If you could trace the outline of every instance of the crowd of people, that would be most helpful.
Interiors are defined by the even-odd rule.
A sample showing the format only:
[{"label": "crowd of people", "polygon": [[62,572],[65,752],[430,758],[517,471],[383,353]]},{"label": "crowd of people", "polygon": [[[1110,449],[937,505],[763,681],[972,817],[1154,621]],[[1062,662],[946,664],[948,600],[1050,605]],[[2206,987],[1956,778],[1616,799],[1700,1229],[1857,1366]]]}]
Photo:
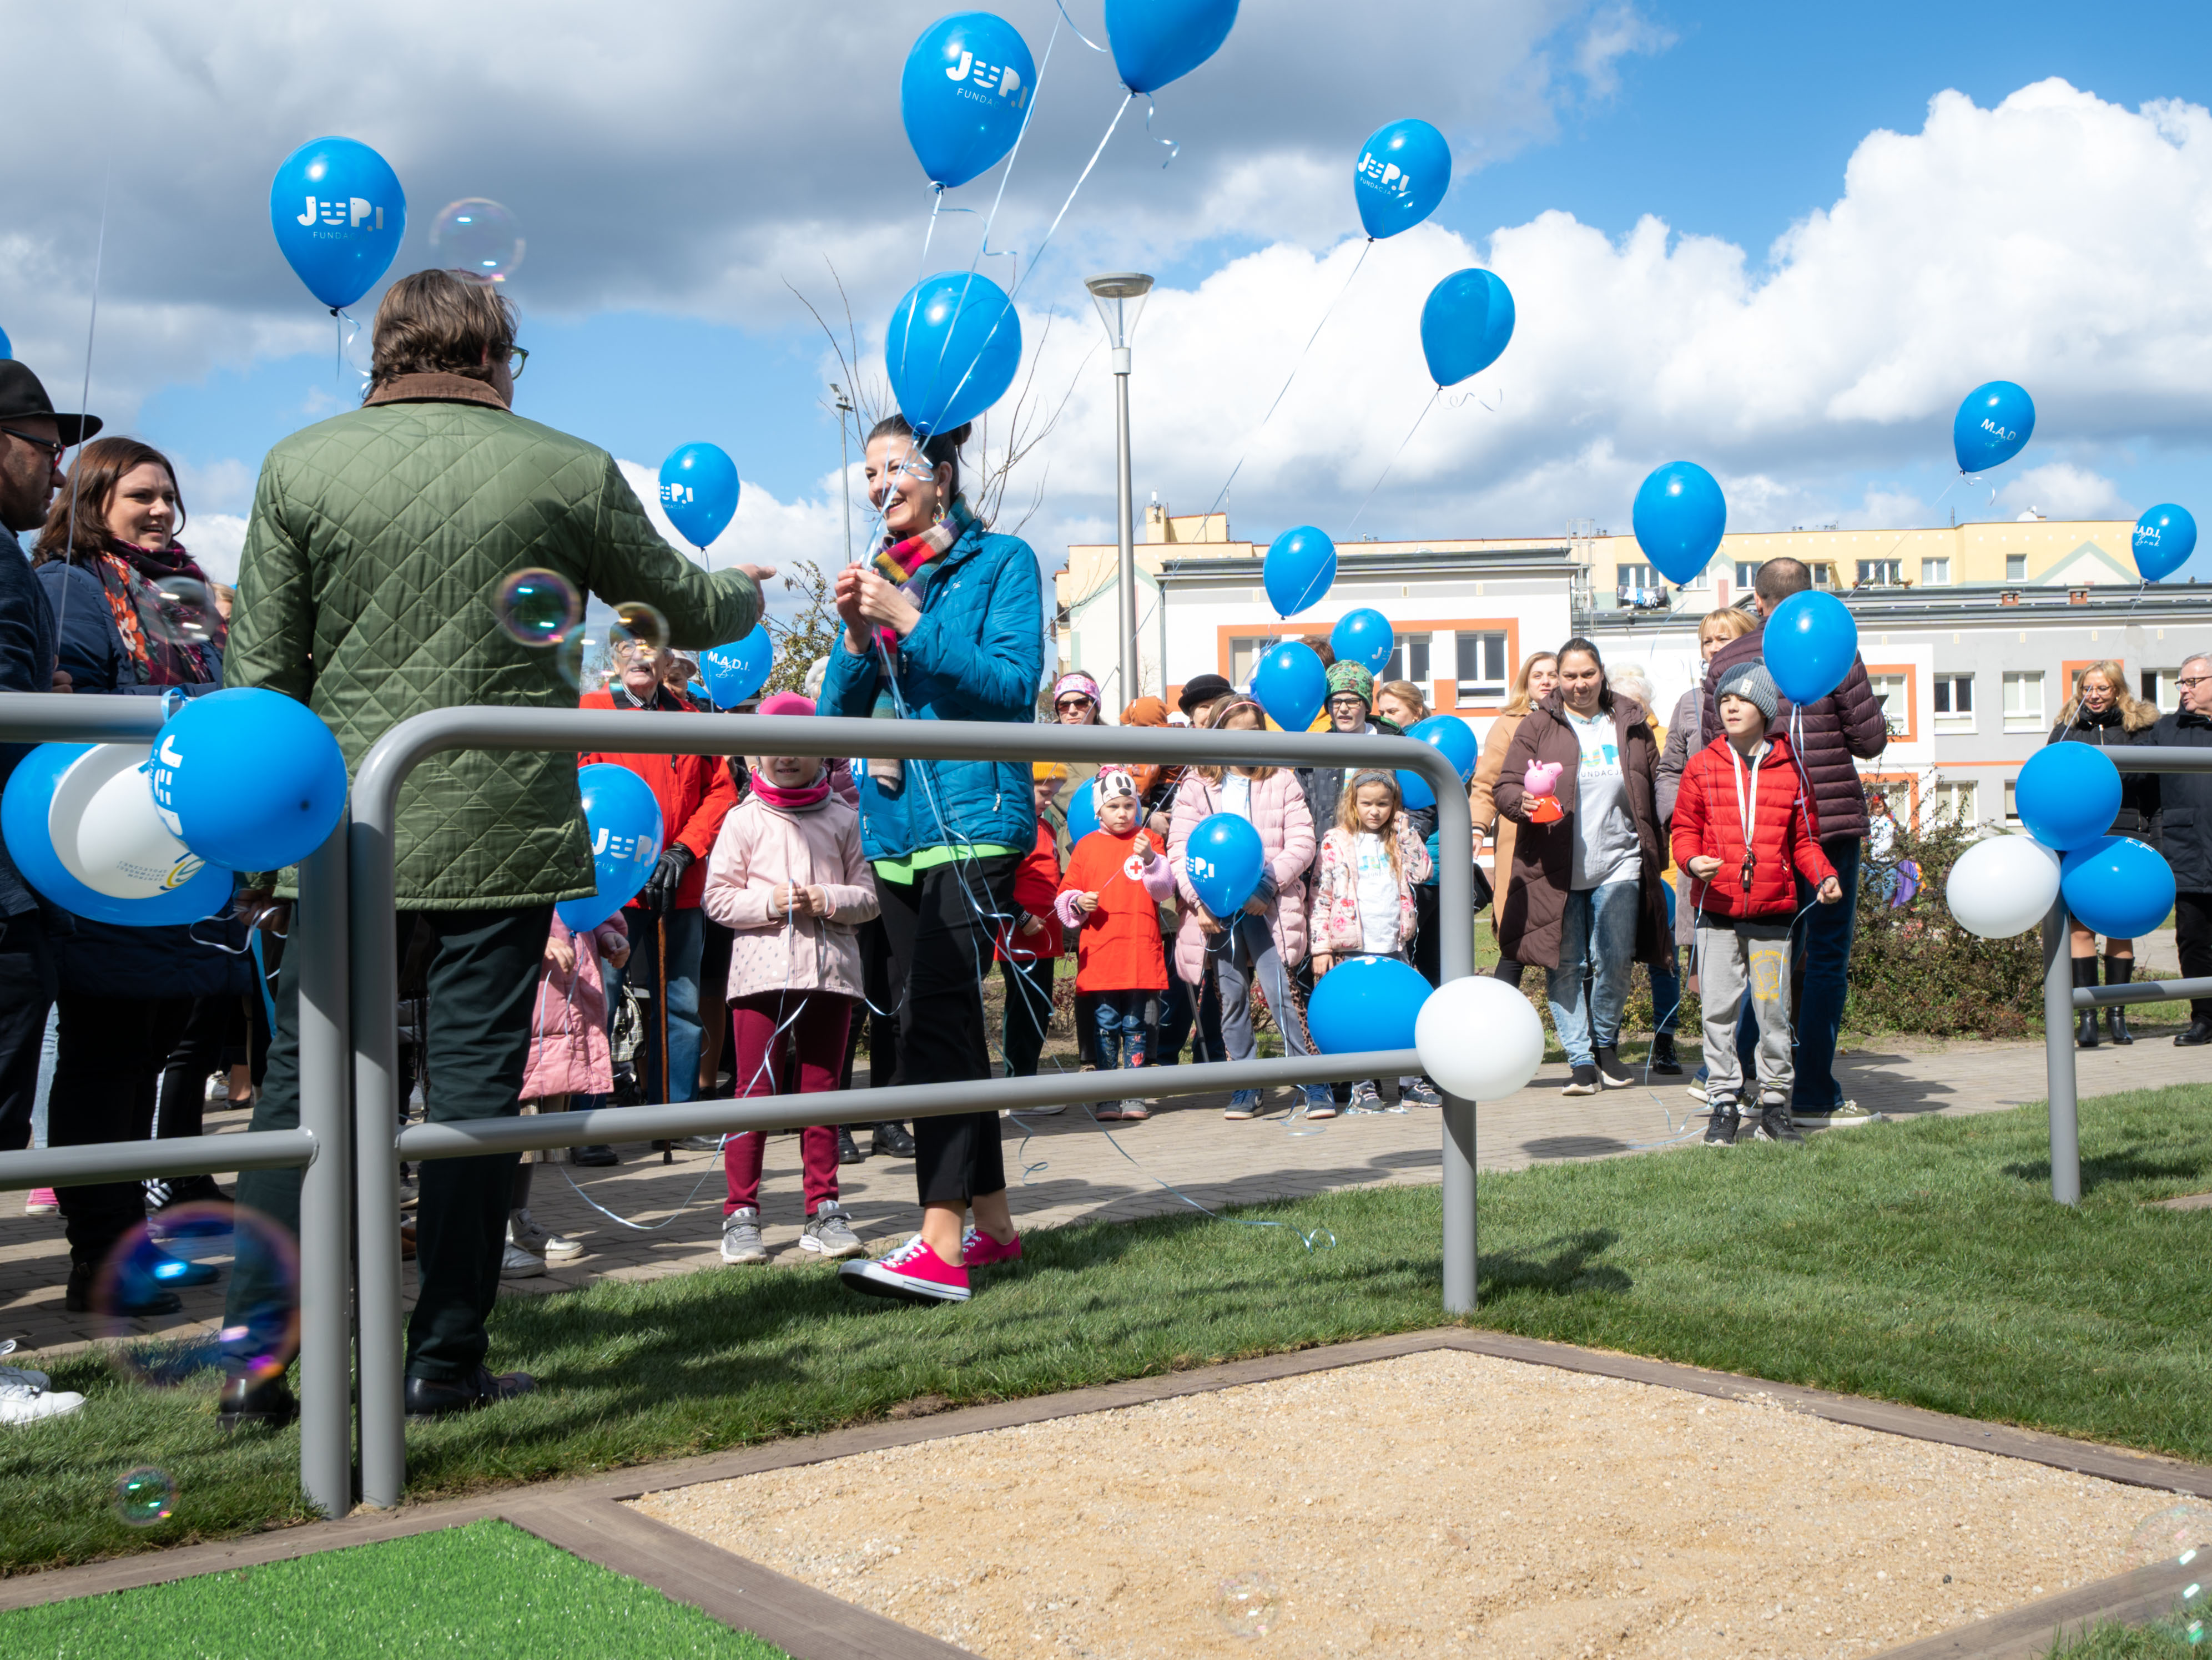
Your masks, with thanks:
[{"label": "crowd of people", "polygon": [[[913,761],[888,723],[867,755],[819,757],[453,752],[426,761],[403,793],[397,843],[403,1049],[413,1097],[434,1122],[619,1104],[849,1089],[865,1043],[872,1085],[956,1084],[1038,1070],[1073,955],[1072,1034],[1102,1122],[1146,1120],[1162,1065],[1256,1057],[1269,1023],[1289,1055],[1311,1053],[1302,1011],[1317,981],[1352,957],[1398,957],[1438,977],[1435,810],[1408,806],[1393,772],[1350,768]],[[363,407],[283,441],[264,463],[234,593],[191,562],[176,471],[159,451],[56,410],[28,368],[0,362],[0,524],[37,537],[29,559],[0,560],[0,689],[21,692],[188,697],[222,685],[267,687],[307,702],[354,763],[397,721],[456,703],[681,714],[707,707],[690,653],[755,627],[768,567],[705,572],[664,543],[606,452],[514,415],[514,315],[493,289],[427,271],[386,291]],[[1817,702],[1792,708],[1761,664],[1763,617],[1812,579],[1793,559],[1762,566],[1750,610],[1717,611],[1699,628],[1703,678],[1660,726],[1650,685],[1579,636],[1524,660],[1473,772],[1478,908],[1491,910],[1503,980],[1538,966],[1573,1098],[1638,1083],[1621,1048],[1634,965],[1644,965],[1653,1018],[1641,1075],[1674,1078],[1683,988],[1701,994],[1706,1140],[1802,1140],[1797,1120],[1863,1121],[1834,1076],[1868,811],[1857,768],[1888,736],[1862,663]],[[68,916],[33,892],[0,849],[0,1150],[198,1134],[209,1099],[250,1105],[257,1130],[298,1124],[298,982],[283,943],[297,891],[285,873],[241,873],[232,912],[186,927],[123,928]],[[1081,672],[1060,674],[1045,700],[1037,558],[975,516],[961,486],[962,430],[923,436],[891,416],[868,434],[864,465],[882,545],[836,579],[838,641],[799,692],[761,700],[762,714],[1104,725],[1102,688]],[[805,1250],[863,1294],[926,1304],[966,1300],[975,1272],[1019,1260],[996,1111],[981,1110],[800,1134]],[[406,1407],[416,1416],[465,1411],[531,1390],[530,1377],[489,1371],[485,1322],[501,1284],[582,1252],[531,1214],[535,1163],[616,1164],[613,1146],[428,1162],[408,1183],[419,1293],[408,1329]],[[249,1171],[227,1195],[209,1179],[95,1184],[32,1195],[67,1231],[70,1308],[158,1316],[217,1270],[193,1261],[118,1277],[118,1245],[177,1206],[232,1201],[295,1231],[299,1172]],[[496,625],[488,596],[524,569],[653,609],[667,637],[623,639],[603,686],[581,690],[550,653]],[[570,929],[554,908],[596,887],[574,776],[580,760],[635,771],[659,804],[664,842],[641,891],[596,927]],[[242,1235],[226,1294],[224,1426],[279,1424],[295,1410],[272,1351],[289,1292]],[[2212,662],[2191,660],[2179,714],[2153,721],[2112,663],[2088,671],[2052,742],[2212,744]],[[2164,781],[2185,971],[2212,972],[2211,787]],[[878,1155],[914,1160],[920,1227],[903,1245],[872,1259],[840,1200],[839,1169]],[[1265,856],[1258,888],[1233,915],[1210,912],[1184,867],[1191,834],[1221,812],[1249,821]],[[1420,688],[1328,659],[1325,729],[1346,735],[1402,733],[1430,714]],[[1122,708],[1118,725],[1255,732],[1269,722],[1250,695],[1212,673]],[[724,1163],[721,1259],[762,1263],[762,1135],[706,1139]],[[1310,1116],[1442,1103],[1427,1078],[1304,1085],[1293,1109]],[[2159,780],[2132,774],[2118,829],[2159,811]],[[2098,940],[2075,930],[2076,980],[2097,982]],[[2129,977],[2133,941],[2102,948],[2106,981]],[[2199,1005],[2183,1043],[2212,1042],[2212,1006]],[[1255,1118],[1261,1093],[1239,1090],[1225,1116]],[[1077,791],[1097,828],[1069,833]]]}]

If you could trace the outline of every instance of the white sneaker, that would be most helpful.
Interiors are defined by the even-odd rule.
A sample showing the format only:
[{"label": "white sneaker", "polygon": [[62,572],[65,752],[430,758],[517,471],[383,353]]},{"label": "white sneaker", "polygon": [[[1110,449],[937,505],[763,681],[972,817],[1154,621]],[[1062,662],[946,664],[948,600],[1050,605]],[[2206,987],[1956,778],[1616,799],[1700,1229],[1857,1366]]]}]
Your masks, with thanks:
[{"label": "white sneaker", "polygon": [[516,1280],[543,1275],[546,1270],[544,1259],[519,1246],[510,1243],[504,1248],[500,1276],[503,1280]]},{"label": "white sneaker", "polygon": [[535,1223],[527,1207],[510,1212],[507,1243],[552,1262],[570,1261],[582,1255],[583,1248],[580,1241],[550,1231]]},{"label": "white sneaker", "polygon": [[1815,1110],[1807,1110],[1792,1115],[1822,1122],[1830,1128],[1850,1127],[1887,1122],[1883,1114],[1863,1108],[1854,1100],[1844,1100],[1824,1114]]},{"label": "white sneaker", "polygon": [[44,1376],[10,1368],[0,1368],[0,1425],[18,1425],[72,1414],[82,1407],[85,1396],[76,1392],[53,1392],[21,1379]]},{"label": "white sneaker", "polygon": [[742,1207],[730,1213],[725,1219],[720,1248],[720,1257],[726,1263],[741,1265],[763,1263],[769,1260],[759,1225],[759,1215],[757,1207]]}]

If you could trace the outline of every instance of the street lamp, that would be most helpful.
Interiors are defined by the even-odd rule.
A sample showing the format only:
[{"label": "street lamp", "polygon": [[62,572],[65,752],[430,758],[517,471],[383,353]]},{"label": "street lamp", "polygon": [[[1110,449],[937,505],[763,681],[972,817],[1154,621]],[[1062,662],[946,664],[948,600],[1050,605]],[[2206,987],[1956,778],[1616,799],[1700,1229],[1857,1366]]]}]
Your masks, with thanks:
[{"label": "street lamp", "polygon": [[1154,277],[1144,273],[1113,272],[1092,276],[1085,283],[1096,302],[1109,337],[1116,385],[1117,414],[1118,514],[1120,556],[1121,695],[1125,703],[1142,695],[1139,660],[1138,601],[1135,579],[1133,509],[1129,433],[1129,378],[1132,356],[1129,344],[1145,298],[1153,286]]}]

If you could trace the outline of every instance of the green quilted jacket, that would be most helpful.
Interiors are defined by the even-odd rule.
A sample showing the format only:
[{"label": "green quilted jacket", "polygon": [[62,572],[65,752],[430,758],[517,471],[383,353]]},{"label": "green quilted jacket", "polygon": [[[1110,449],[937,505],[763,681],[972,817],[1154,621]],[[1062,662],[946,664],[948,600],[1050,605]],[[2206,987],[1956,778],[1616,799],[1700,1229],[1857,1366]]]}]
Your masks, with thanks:
[{"label": "green quilted jacket", "polygon": [[[244,550],[224,670],[228,686],[267,686],[305,701],[337,734],[351,772],[373,743],[398,721],[428,709],[467,704],[573,708],[578,701],[549,649],[520,644],[501,628],[491,605],[501,578],[524,567],[550,569],[607,602],[647,601],[668,618],[672,643],[690,649],[732,642],[750,631],[762,614],[758,584],[740,571],[707,574],[663,541],[606,451],[512,414],[486,385],[453,375],[399,377],[365,407],[300,431],[270,450],[263,465]],[[398,895],[403,906],[432,910],[509,908],[591,894],[594,882],[573,754],[453,751],[426,760],[403,788],[398,826]]]}]

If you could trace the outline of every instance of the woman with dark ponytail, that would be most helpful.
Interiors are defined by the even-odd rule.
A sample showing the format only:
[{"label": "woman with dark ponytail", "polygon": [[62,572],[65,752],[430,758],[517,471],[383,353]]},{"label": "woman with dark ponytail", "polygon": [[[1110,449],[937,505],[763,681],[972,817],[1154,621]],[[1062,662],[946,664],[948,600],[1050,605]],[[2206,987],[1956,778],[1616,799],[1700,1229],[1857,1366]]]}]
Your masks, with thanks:
[{"label": "woman with dark ponytail", "polygon": [[[870,998],[897,1020],[897,1082],[920,1084],[981,1080],[995,1075],[981,991],[1000,924],[1016,916],[1012,879],[1036,839],[1029,763],[921,762],[899,756],[896,721],[939,720],[1030,722],[1042,666],[1042,611],[1036,557],[1024,541],[990,532],[961,496],[959,453],[969,427],[921,439],[896,415],[876,423],[866,443],[865,473],[885,533],[872,559],[840,572],[834,595],[844,629],[824,678],[820,712],[885,721],[880,756],[858,763],[864,849],[873,870],[882,911],[864,938]],[[967,1300],[969,1268],[1016,1260],[1021,1252],[1008,1209],[998,1114],[989,1111],[916,1119],[914,1127],[922,1229],[908,1243],[878,1261],[848,1263],[840,1272],[853,1290],[900,1300],[929,1303]]]}]

